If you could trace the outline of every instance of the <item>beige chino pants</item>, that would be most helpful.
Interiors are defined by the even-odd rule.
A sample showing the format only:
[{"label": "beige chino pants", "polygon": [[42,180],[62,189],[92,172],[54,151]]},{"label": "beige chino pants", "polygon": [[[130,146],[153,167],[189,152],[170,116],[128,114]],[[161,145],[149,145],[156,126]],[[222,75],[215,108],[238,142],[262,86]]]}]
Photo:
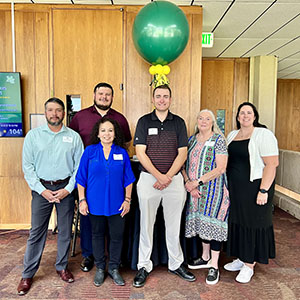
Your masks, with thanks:
[{"label": "beige chino pants", "polygon": [[170,185],[162,191],[153,188],[154,183],[157,181],[155,177],[150,174],[145,172],[141,172],[139,180],[137,184],[137,191],[141,216],[140,221],[140,232],[139,249],[138,270],[145,266],[146,272],[151,272],[153,268],[153,264],[150,259],[153,245],[153,230],[157,211],[160,204],[162,202],[164,218],[166,230],[166,241],[169,259],[168,264],[168,268],[171,270],[175,270],[180,267],[184,260],[179,237],[182,212],[186,199],[186,192],[182,175],[181,173],[174,176]]}]

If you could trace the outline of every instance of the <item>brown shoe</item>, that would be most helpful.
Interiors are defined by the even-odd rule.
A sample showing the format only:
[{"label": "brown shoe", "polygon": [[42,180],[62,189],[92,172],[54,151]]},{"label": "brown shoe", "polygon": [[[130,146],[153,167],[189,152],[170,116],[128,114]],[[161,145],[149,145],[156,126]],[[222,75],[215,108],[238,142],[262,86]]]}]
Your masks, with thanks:
[{"label": "brown shoe", "polygon": [[74,282],[74,278],[71,272],[67,269],[64,270],[58,271],[57,270],[57,274],[59,274],[62,280],[66,282],[70,283]]},{"label": "brown shoe", "polygon": [[17,289],[18,295],[24,295],[30,290],[33,280],[32,278],[22,278],[19,284]]}]

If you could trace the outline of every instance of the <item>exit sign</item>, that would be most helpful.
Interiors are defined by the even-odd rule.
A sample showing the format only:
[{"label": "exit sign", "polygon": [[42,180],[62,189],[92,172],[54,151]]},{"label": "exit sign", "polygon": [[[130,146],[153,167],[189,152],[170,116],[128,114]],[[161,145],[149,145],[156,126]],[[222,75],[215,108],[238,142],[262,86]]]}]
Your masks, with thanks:
[{"label": "exit sign", "polygon": [[205,48],[209,48],[213,47],[213,33],[202,33],[202,47]]}]

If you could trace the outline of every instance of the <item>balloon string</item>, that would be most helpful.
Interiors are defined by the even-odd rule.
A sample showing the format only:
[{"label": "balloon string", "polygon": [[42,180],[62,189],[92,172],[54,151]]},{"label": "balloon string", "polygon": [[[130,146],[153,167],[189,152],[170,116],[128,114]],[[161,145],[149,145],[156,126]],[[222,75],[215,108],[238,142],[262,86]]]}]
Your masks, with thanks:
[{"label": "balloon string", "polygon": [[152,85],[156,79],[155,80],[156,75],[154,75],[154,77],[150,84],[148,85],[151,86],[152,86]]}]

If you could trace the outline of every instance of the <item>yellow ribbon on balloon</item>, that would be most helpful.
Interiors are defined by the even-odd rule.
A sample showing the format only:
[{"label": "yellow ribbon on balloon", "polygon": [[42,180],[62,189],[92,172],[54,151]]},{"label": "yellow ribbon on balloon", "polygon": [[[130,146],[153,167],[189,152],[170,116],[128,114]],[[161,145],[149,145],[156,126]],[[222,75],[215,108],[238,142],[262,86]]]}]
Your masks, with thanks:
[{"label": "yellow ribbon on balloon", "polygon": [[154,87],[155,87],[167,84],[167,85],[169,84],[169,80],[166,75],[168,75],[170,72],[170,67],[167,65],[161,66],[163,65],[158,64],[156,65],[151,65],[149,69],[149,73],[154,76],[154,78],[150,85],[152,85],[153,83]]}]

